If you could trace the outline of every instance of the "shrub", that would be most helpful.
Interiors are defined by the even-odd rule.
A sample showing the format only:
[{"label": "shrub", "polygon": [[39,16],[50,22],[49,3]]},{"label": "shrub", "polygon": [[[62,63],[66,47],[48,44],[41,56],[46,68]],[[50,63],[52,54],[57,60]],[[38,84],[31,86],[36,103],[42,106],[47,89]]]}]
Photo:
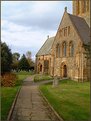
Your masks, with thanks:
[{"label": "shrub", "polygon": [[15,85],[17,78],[16,74],[10,73],[5,73],[5,74],[1,76],[1,86],[10,87]]}]

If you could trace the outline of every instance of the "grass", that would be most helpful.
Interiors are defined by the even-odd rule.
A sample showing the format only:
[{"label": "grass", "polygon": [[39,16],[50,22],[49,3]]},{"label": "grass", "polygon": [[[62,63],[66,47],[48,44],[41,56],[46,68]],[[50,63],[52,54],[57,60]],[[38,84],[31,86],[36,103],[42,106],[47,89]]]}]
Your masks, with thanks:
[{"label": "grass", "polygon": [[29,75],[30,74],[31,75],[35,73],[32,71],[27,72],[29,71],[19,71],[21,72],[16,72],[16,74],[21,75]]},{"label": "grass", "polygon": [[38,82],[46,80],[52,80],[54,78],[48,75],[36,74],[34,77],[34,82]]},{"label": "grass", "polygon": [[1,118],[2,120],[6,120],[10,109],[12,103],[14,99],[15,95],[18,90],[18,87],[14,88],[16,87],[2,87],[1,90]]},{"label": "grass", "polygon": [[1,87],[1,120],[6,120],[10,109],[14,99],[17,92],[21,86],[23,80],[28,76],[30,76],[30,73],[23,72],[21,73],[17,73],[18,77],[18,81],[17,79],[16,84],[14,87]]},{"label": "grass", "polygon": [[58,87],[54,87],[53,89],[52,84],[41,85],[40,88],[44,95],[48,100],[49,102],[57,112],[64,120],[65,121],[88,121],[90,117],[90,84],[89,82],[81,83],[76,82],[69,80],[63,80],[59,83]]}]

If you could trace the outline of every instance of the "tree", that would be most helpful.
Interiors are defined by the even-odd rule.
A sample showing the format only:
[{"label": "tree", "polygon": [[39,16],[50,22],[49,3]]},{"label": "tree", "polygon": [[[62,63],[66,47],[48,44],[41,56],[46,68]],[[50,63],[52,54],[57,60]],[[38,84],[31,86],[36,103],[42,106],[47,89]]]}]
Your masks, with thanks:
[{"label": "tree", "polygon": [[31,51],[27,51],[26,55],[28,62],[30,66],[30,70],[34,70],[34,63],[31,57]]},{"label": "tree", "polygon": [[27,51],[26,56],[27,58],[31,59],[31,51]]},{"label": "tree", "polygon": [[15,61],[19,60],[20,54],[16,52],[14,53],[13,54],[13,61]]},{"label": "tree", "polygon": [[18,71],[18,67],[19,61],[16,61],[12,63],[12,69]]},{"label": "tree", "polygon": [[11,71],[12,57],[11,49],[9,49],[9,48],[5,42],[3,44],[1,41],[1,74],[4,74],[6,72],[10,72]]},{"label": "tree", "polygon": [[31,60],[32,62],[31,56],[31,52],[29,51],[27,51],[26,56],[27,59],[30,66],[31,66]]},{"label": "tree", "polygon": [[23,55],[20,60],[19,63],[18,68],[19,66],[20,71],[21,70],[29,71],[30,67],[30,66],[24,54]]},{"label": "tree", "polygon": [[15,52],[14,54],[13,52],[13,56],[12,54],[13,58],[12,69],[15,70],[19,71],[18,70],[18,66],[20,54]]}]

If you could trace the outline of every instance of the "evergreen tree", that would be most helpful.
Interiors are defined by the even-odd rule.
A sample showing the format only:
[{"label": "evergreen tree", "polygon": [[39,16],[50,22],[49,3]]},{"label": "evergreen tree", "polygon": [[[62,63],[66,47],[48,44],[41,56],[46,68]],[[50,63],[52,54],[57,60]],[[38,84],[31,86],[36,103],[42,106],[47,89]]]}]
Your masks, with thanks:
[{"label": "evergreen tree", "polygon": [[11,71],[12,57],[11,49],[9,49],[9,48],[5,42],[3,44],[1,41],[1,74],[4,74],[6,72],[10,72]]},{"label": "evergreen tree", "polygon": [[24,54],[23,55],[20,60],[19,63],[18,68],[19,66],[20,71],[21,70],[29,71],[30,67],[30,66]]}]

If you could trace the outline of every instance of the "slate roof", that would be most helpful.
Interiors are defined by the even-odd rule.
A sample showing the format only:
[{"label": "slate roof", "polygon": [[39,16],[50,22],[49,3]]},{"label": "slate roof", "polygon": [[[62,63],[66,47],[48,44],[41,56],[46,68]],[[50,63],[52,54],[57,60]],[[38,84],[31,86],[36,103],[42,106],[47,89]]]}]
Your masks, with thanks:
[{"label": "slate roof", "polygon": [[[84,18],[73,15],[68,13],[69,16],[72,22],[75,27],[75,28],[77,31],[77,32],[84,44],[88,44],[89,41],[90,43],[90,29]],[[46,55],[50,54],[53,42],[54,42],[54,37],[50,37],[52,38],[47,39],[36,55],[37,56],[42,55]]]},{"label": "slate roof", "polygon": [[81,38],[81,40],[85,43],[83,44],[88,44],[89,41],[90,43],[90,29],[84,18],[80,17],[70,14],[68,14],[73,24],[77,30],[78,33]]},{"label": "slate roof", "polygon": [[46,55],[50,54],[53,42],[54,42],[54,37],[49,37],[51,38],[48,38],[40,49],[36,55],[37,56],[42,55]]}]

